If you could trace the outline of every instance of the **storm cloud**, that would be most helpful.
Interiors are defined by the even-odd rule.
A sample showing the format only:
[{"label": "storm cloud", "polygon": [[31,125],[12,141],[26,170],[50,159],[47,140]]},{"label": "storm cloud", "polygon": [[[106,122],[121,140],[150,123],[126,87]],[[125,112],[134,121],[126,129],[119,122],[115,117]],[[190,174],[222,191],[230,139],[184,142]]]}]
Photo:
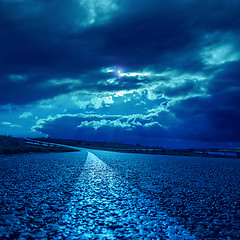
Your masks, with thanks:
[{"label": "storm cloud", "polygon": [[[27,128],[26,133],[32,130],[54,137],[83,138],[101,140],[102,133],[107,132],[106,139],[118,138],[124,141],[143,141],[147,138],[149,142],[164,139],[232,142],[240,140],[237,134],[239,117],[240,74],[239,70],[240,58],[240,20],[239,16],[240,2],[235,0],[208,1],[204,0],[159,1],[155,0],[130,1],[108,0],[99,1],[89,0],[52,1],[38,0],[13,0],[9,1],[3,0],[0,3],[0,46],[0,98],[2,122],[10,122],[21,127],[21,134]],[[135,114],[141,115],[138,126],[127,120]],[[66,125],[60,132],[58,125],[62,119],[67,119]],[[145,120],[152,112],[158,112],[153,119]],[[31,117],[21,117],[26,112],[32,112]],[[160,117],[161,110],[165,118],[164,123]],[[79,114],[85,114],[85,119],[80,119]],[[39,126],[40,118],[44,123]]]}]

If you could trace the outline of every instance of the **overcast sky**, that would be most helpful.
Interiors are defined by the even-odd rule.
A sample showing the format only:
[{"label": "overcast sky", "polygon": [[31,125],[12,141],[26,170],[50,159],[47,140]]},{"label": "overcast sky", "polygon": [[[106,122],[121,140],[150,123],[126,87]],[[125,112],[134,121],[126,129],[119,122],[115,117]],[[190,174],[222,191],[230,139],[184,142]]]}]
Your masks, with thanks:
[{"label": "overcast sky", "polygon": [[80,0],[0,0],[0,134],[16,136],[43,136],[106,141],[119,141],[129,143],[138,143],[168,147],[240,146],[240,0]]}]

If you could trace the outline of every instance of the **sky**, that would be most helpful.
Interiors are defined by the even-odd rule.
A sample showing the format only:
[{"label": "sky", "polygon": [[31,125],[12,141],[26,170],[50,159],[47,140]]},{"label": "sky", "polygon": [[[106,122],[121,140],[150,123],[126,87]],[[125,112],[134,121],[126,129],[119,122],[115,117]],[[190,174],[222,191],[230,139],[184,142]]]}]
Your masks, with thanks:
[{"label": "sky", "polygon": [[84,0],[0,0],[0,135],[9,135],[19,137],[45,137],[105,141],[112,141],[177,148],[208,147],[240,147],[240,21],[239,14],[240,4],[239,0]]}]

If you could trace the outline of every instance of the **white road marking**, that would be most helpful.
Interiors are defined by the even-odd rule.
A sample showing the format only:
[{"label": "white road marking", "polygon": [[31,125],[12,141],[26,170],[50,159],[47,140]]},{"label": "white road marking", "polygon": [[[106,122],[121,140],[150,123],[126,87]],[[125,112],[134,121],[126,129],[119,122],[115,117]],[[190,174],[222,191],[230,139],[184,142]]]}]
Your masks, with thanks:
[{"label": "white road marking", "polygon": [[70,239],[156,239],[196,239],[189,232],[177,224],[175,220],[171,218],[164,212],[160,212],[154,202],[148,199],[144,198],[142,193],[114,172],[115,171],[93,154],[89,152],[87,158],[84,168],[69,206],[69,210],[63,220],[63,230],[66,237],[72,236]]}]

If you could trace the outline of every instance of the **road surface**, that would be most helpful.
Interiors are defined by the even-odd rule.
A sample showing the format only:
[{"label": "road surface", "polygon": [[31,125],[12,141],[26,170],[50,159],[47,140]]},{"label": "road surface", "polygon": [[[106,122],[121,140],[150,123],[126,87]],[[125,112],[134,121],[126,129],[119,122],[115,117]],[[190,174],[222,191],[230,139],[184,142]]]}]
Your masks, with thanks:
[{"label": "road surface", "polygon": [[239,227],[239,169],[240,165],[238,159],[211,159],[184,157],[162,156],[151,156],[139,154],[130,154],[81,149],[81,152],[67,153],[33,154],[27,154],[11,156],[0,156],[0,187],[1,206],[0,213],[0,239],[147,239],[236,239],[240,236]]}]

